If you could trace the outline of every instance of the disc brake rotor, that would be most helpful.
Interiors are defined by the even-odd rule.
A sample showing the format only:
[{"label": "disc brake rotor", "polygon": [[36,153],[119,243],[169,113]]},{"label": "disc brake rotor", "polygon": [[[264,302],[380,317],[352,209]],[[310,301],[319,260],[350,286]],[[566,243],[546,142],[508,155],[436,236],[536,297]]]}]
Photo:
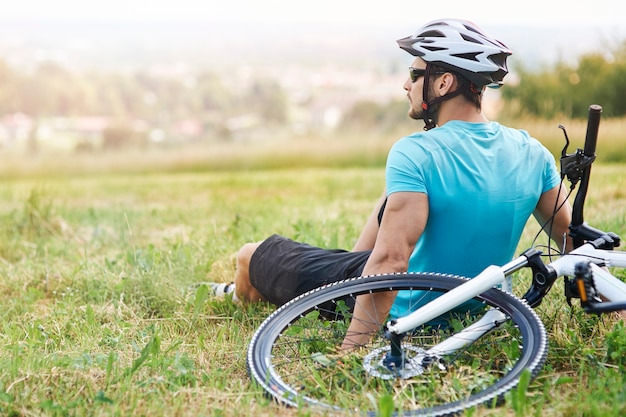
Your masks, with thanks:
[{"label": "disc brake rotor", "polygon": [[424,360],[427,357],[425,349],[410,345],[403,345],[402,347],[406,356],[406,360],[401,367],[395,368],[386,366],[383,362],[386,356],[391,350],[391,346],[385,346],[374,350],[364,357],[363,366],[366,371],[372,376],[387,380],[398,378],[407,379],[421,374],[425,371]]}]

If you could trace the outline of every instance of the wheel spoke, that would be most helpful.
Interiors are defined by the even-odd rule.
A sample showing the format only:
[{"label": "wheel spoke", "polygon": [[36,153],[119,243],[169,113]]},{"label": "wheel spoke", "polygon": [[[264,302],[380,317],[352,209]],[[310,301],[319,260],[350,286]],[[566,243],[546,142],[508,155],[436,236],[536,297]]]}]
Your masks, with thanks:
[{"label": "wheel spoke", "polygon": [[[284,306],[266,320],[254,336],[249,349],[248,359],[251,376],[279,400],[291,405],[306,403],[350,410],[375,411],[380,395],[392,396],[397,411],[438,415],[496,399],[515,386],[525,367],[537,373],[545,357],[545,330],[534,312],[521,300],[495,289],[478,297],[479,302],[503,310],[506,318],[496,327],[490,319],[487,328],[491,330],[477,340],[473,337],[467,338],[471,343],[459,343],[470,332],[458,332],[476,322],[486,312],[467,314],[457,311],[444,322],[440,320],[415,330],[401,339],[404,355],[394,367],[386,359],[390,351],[390,343],[381,331],[375,334],[367,345],[353,350],[342,351],[341,346],[351,318],[349,309],[345,308],[357,295],[372,291],[429,291],[429,297],[450,290],[465,281],[453,277],[425,274],[400,274],[396,276],[367,277],[316,290]],[[456,348],[443,353],[441,346],[452,346]],[[448,338],[455,334],[457,339],[451,344]],[[329,305],[339,306],[333,311]]]}]

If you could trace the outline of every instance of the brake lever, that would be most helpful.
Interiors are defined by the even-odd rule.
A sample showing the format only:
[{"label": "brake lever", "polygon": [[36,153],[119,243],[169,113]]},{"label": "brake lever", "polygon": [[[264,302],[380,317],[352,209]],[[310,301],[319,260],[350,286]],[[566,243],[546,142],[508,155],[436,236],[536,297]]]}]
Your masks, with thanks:
[{"label": "brake lever", "polygon": [[574,154],[566,154],[570,143],[565,127],[562,124],[557,126],[563,131],[566,142],[564,147],[561,152],[560,164],[561,166],[561,179],[567,177],[573,188],[580,180],[586,168],[592,165],[596,157],[595,155],[586,155],[582,149],[578,148]]}]

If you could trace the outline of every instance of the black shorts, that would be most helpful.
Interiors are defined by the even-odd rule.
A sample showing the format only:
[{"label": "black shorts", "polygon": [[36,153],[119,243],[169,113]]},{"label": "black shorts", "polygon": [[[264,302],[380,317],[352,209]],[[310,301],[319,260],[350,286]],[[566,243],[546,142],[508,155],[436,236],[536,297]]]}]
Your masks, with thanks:
[{"label": "black shorts", "polygon": [[252,255],[249,268],[250,282],[268,301],[278,306],[282,305],[295,297],[315,288],[347,278],[360,276],[372,251],[352,252],[340,249],[330,250],[316,247],[277,235],[272,235],[261,244]]}]

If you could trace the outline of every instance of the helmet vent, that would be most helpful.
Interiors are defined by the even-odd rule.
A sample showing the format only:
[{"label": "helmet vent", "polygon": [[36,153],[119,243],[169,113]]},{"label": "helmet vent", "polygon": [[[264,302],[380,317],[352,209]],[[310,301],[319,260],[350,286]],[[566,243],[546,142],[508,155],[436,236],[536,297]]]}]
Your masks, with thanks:
[{"label": "helmet vent", "polygon": [[507,68],[506,63],[507,55],[505,54],[499,53],[501,54],[497,54],[491,55],[490,54],[489,59],[493,62],[500,68]]},{"label": "helmet vent", "polygon": [[478,62],[477,55],[481,53],[479,52],[475,52],[473,53],[453,54],[453,56],[463,59],[470,60]]},{"label": "helmet vent", "polygon": [[469,31],[473,32],[482,36],[485,36],[482,32],[478,30],[474,27],[473,26],[464,24],[463,27]]},{"label": "helmet vent", "polygon": [[436,52],[446,50],[448,50],[448,48],[443,47],[431,46],[427,45],[423,45],[423,48],[428,50],[432,52]]},{"label": "helmet vent", "polygon": [[472,42],[472,43],[481,44],[481,42],[475,38],[467,35],[468,34],[460,34],[465,41]]},{"label": "helmet vent", "polygon": [[426,38],[430,37],[434,37],[445,38],[446,36],[445,34],[440,31],[436,30],[428,30],[430,31],[426,31],[419,34],[418,37]]}]

